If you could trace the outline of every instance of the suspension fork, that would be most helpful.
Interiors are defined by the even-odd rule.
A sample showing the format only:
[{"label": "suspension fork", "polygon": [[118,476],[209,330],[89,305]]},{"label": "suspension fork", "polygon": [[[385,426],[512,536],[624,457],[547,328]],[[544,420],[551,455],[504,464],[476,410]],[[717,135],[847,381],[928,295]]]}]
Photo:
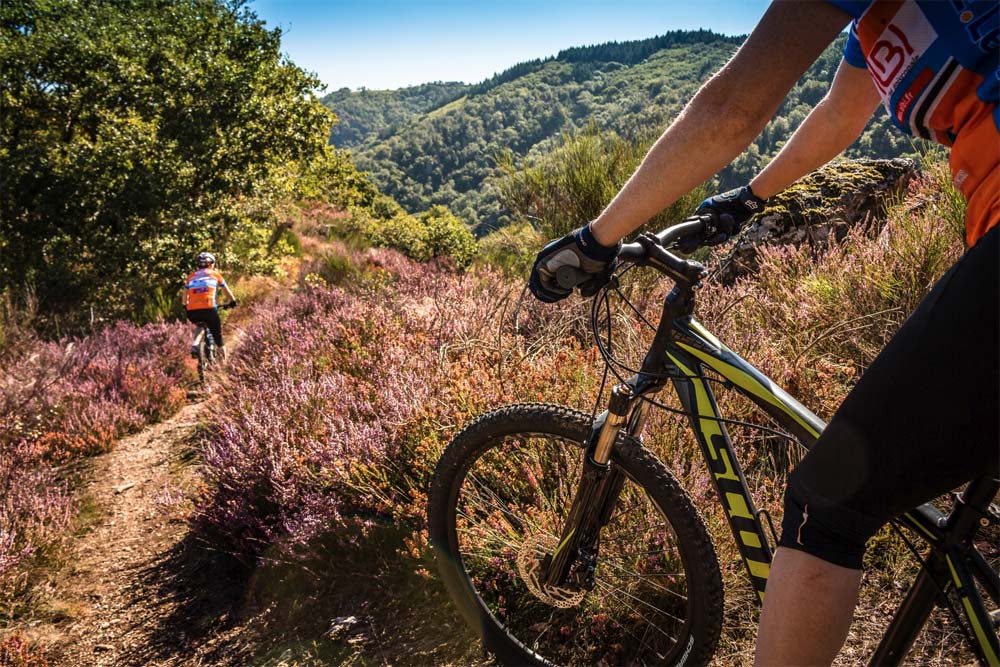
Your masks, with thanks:
[{"label": "suspension fork", "polygon": [[[624,475],[615,467],[610,464],[611,453],[619,432],[626,423],[633,400],[633,394],[629,385],[621,384],[613,387],[607,411],[596,419],[586,443],[582,475],[572,506],[555,552],[546,558],[544,583],[549,586],[559,586],[566,582],[574,563],[583,552],[593,555],[600,529],[609,520],[625,480]],[[587,565],[591,571],[587,575],[592,575],[593,561]]]},{"label": "suspension fork", "polygon": [[[617,505],[618,498],[627,478],[619,466],[611,466],[603,486],[602,491],[595,504],[599,511],[598,529],[601,529],[608,524]],[[633,401],[634,406],[631,410],[628,420],[627,432],[629,436],[638,438],[642,432],[652,404],[647,401]]]}]

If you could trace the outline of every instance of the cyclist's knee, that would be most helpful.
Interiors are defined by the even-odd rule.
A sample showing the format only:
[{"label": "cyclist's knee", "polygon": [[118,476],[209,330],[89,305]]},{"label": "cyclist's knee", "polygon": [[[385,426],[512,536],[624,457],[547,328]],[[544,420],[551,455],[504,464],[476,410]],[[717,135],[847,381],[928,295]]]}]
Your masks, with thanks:
[{"label": "cyclist's knee", "polygon": [[843,500],[832,500],[811,490],[798,469],[790,475],[785,495],[781,538],[778,545],[808,553],[830,563],[860,570],[867,540],[876,533],[885,521],[848,507]]}]

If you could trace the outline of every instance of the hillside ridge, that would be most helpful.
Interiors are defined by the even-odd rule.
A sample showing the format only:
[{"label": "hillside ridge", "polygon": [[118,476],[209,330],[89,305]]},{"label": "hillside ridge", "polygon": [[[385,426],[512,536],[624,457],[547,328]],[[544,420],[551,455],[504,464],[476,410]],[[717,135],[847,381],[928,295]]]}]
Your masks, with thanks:
[{"label": "hillside ridge", "polygon": [[[703,82],[728,60],[743,38],[719,35],[710,31],[674,31],[651,39],[568,48],[552,57],[519,63],[474,86],[443,88],[441,84],[427,84],[422,90],[340,92],[323,100],[342,120],[330,137],[336,146],[350,149],[358,167],[368,172],[378,187],[412,213],[443,204],[479,233],[507,225],[517,219],[499,194],[504,175],[496,163],[509,152],[517,167],[546,156],[568,136],[592,126],[602,132],[624,137],[644,150],[681,110]],[[822,99],[841,60],[844,36],[829,46],[798,82],[763,132],[745,152],[717,175],[715,186],[722,190],[745,182],[775,155],[811,108]],[[909,140],[888,130],[888,115],[879,110],[858,142],[847,153],[848,157],[892,158],[913,153]]]}]

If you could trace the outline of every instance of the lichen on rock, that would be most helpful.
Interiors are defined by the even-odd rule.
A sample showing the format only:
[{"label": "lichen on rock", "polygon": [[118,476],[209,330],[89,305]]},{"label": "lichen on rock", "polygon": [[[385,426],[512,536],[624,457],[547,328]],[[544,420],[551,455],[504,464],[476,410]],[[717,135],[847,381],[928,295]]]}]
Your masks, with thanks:
[{"label": "lichen on rock", "polygon": [[908,158],[844,160],[831,163],[807,175],[782,192],[770,198],[767,207],[744,229],[719,272],[719,277],[725,284],[756,270],[758,248],[764,245],[801,245],[806,242],[818,253],[828,245],[831,235],[837,240],[843,239],[849,229],[859,224],[880,227],[886,217],[886,205],[905,192],[908,185],[919,170],[917,163]]}]

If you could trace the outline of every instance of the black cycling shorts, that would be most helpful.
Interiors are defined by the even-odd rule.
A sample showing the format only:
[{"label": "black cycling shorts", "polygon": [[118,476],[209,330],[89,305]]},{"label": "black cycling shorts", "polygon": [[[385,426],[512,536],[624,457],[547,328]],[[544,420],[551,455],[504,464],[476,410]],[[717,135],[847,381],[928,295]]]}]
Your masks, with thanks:
[{"label": "black cycling shorts", "polygon": [[198,324],[202,323],[206,324],[217,346],[220,347],[224,346],[221,327],[221,320],[217,308],[209,308],[207,309],[196,309],[187,311],[187,318],[193,323]]},{"label": "black cycling shorts", "polygon": [[995,226],[944,275],[862,376],[815,445],[789,477],[780,545],[806,552],[839,566],[860,569],[866,541],[887,521],[984,473],[997,474],[1000,445],[1000,406],[998,349],[1000,345],[999,230]]}]

